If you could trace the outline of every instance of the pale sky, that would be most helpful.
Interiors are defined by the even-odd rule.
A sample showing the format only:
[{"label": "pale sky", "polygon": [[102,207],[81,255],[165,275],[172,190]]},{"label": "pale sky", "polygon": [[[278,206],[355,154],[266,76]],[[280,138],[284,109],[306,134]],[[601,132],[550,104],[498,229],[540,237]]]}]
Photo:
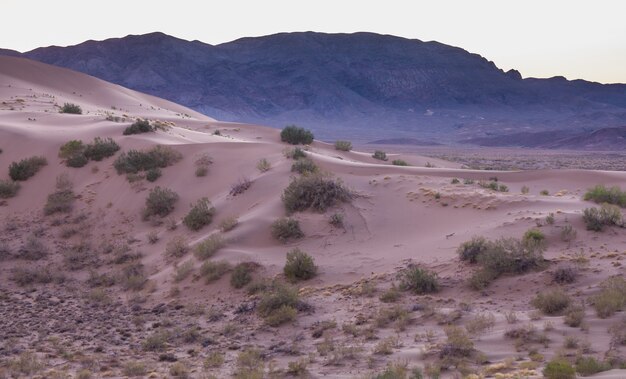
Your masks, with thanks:
[{"label": "pale sky", "polygon": [[399,36],[427,41],[434,40],[480,54],[505,70],[516,68],[526,77],[546,77],[561,75],[571,79],[583,79],[607,83],[626,82],[626,0],[528,0],[520,1],[498,0],[377,0],[317,0],[313,1],[281,0],[178,0],[174,1],[146,0],[65,0],[49,1],[1,0],[0,47],[22,51],[49,45],[68,46],[90,39],[98,40],[159,31],[184,39],[216,44],[247,36],[257,36],[290,31],[347,32],[365,31]]}]

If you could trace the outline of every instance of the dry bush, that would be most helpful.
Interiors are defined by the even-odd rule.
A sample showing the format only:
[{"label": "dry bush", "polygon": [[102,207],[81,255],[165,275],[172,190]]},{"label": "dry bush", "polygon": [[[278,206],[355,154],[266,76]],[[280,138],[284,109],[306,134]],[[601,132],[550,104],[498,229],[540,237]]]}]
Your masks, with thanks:
[{"label": "dry bush", "polygon": [[265,158],[261,158],[257,164],[256,168],[261,172],[266,172],[270,170],[271,169],[271,165],[269,161]]},{"label": "dry bush", "polygon": [[72,103],[64,103],[64,104],[60,109],[59,113],[72,114],[82,114],[82,110],[80,106],[76,104]]},{"label": "dry bush", "polygon": [[312,160],[308,158],[304,158],[296,161],[292,164],[291,170],[292,172],[296,172],[300,174],[312,174],[318,172],[318,168]]},{"label": "dry bush", "polygon": [[207,261],[202,264],[199,271],[200,276],[204,278],[207,284],[218,280],[229,271],[231,270],[231,266],[228,262],[222,261]]},{"label": "dry bush", "polygon": [[568,243],[576,239],[577,235],[577,233],[575,229],[569,224],[562,227],[560,234],[560,237],[563,242],[568,242]]},{"label": "dry bush", "polygon": [[231,276],[230,282],[231,286],[238,289],[242,288],[247,285],[252,281],[252,273],[260,266],[253,262],[243,262],[236,265],[233,269]]},{"label": "dry bush", "polygon": [[283,271],[286,278],[293,282],[303,280],[309,280],[317,275],[318,268],[315,263],[313,258],[308,254],[296,248],[287,253],[286,262]]},{"label": "dry bush", "polygon": [[29,260],[39,260],[44,258],[48,255],[49,251],[48,247],[38,238],[34,235],[30,235],[22,246],[19,250],[19,258]]},{"label": "dry bush", "polygon": [[46,203],[44,206],[44,214],[49,215],[56,213],[66,213],[71,211],[74,199],[73,185],[66,174],[61,174],[56,179],[56,190],[48,196]]},{"label": "dry bush", "polygon": [[277,326],[294,320],[297,314],[297,309],[299,302],[299,298],[297,289],[285,285],[274,283],[263,295],[257,306],[257,310],[260,316],[271,326]]},{"label": "dry bush", "polygon": [[488,241],[484,237],[480,236],[475,236],[469,241],[465,242],[458,247],[457,252],[459,256],[462,261],[467,261],[470,263],[477,263],[478,259],[478,256],[485,252],[488,247]]},{"label": "dry bush", "polygon": [[341,182],[319,175],[311,175],[294,178],[282,194],[282,201],[288,213],[310,209],[320,212],[324,212],[329,208],[340,202],[347,202],[351,200],[352,194],[349,190],[345,188]]},{"label": "dry bush", "polygon": [[186,279],[192,273],[194,266],[193,261],[189,260],[175,267],[174,277],[174,281],[178,283]]},{"label": "dry bush", "polygon": [[539,293],[531,302],[532,305],[543,312],[545,314],[550,315],[554,315],[559,314],[563,311],[570,305],[571,301],[570,297],[561,289],[552,289],[554,290],[549,290]]},{"label": "dry bush", "polygon": [[570,363],[570,362],[563,358],[556,357],[549,361],[546,365],[543,370],[543,374],[544,378],[549,379],[576,379],[575,369]]},{"label": "dry bush", "polygon": [[135,263],[130,263],[123,266],[116,280],[124,290],[139,291],[143,289],[147,281],[144,271],[144,266],[138,262],[133,262]]},{"label": "dry bush", "polygon": [[352,148],[352,143],[349,141],[345,141],[339,140],[335,142],[335,149],[341,151],[350,151]]},{"label": "dry bush", "polygon": [[238,180],[238,182],[232,185],[230,190],[229,193],[231,196],[236,196],[243,193],[251,187],[252,183],[251,179],[246,178],[242,178]]},{"label": "dry bush", "polygon": [[219,226],[221,231],[223,232],[227,232],[233,230],[239,223],[238,218],[236,217],[227,217],[220,222]]},{"label": "dry bush", "polygon": [[465,327],[468,333],[475,336],[480,335],[491,329],[495,326],[495,316],[490,313],[481,313],[476,315],[465,324]]},{"label": "dry bush", "polygon": [[272,237],[284,243],[289,241],[303,238],[304,234],[300,228],[298,220],[290,218],[281,218],[271,223],[271,233]]},{"label": "dry bush", "polygon": [[24,286],[37,284],[60,283],[64,282],[65,278],[62,274],[54,272],[50,268],[46,267],[37,268],[18,267],[13,270],[10,279],[20,286]]},{"label": "dry bush", "polygon": [[600,292],[591,298],[592,302],[597,314],[600,318],[606,318],[611,316],[615,313],[624,309],[626,305],[626,279],[620,276],[614,276],[607,279],[600,284]]},{"label": "dry bush", "polygon": [[200,260],[205,260],[211,257],[221,248],[225,246],[225,241],[221,234],[213,234],[202,241],[195,246],[195,256]]},{"label": "dry bush", "polygon": [[585,315],[585,308],[581,305],[571,305],[564,311],[564,323],[571,327],[577,327],[581,326]]},{"label": "dry bush", "polygon": [[170,214],[174,209],[175,204],[179,198],[178,194],[169,189],[157,186],[150,191],[146,200],[146,206],[143,211],[143,219],[147,220],[154,216],[164,217]]},{"label": "dry bush", "polygon": [[605,226],[623,226],[623,217],[620,208],[617,206],[605,203],[599,208],[586,208],[583,212],[583,221],[585,222],[587,230],[596,231],[602,231]]},{"label": "dry bush", "polygon": [[264,375],[264,359],[258,350],[251,349],[247,349],[241,352],[240,352],[237,358],[235,371],[233,377],[235,379],[263,379]]},{"label": "dry bush", "polygon": [[173,238],[166,244],[165,253],[166,258],[170,259],[174,259],[179,258],[185,255],[190,249],[187,239],[183,236],[177,236]]},{"label": "dry bush", "polygon": [[415,266],[411,266],[404,270],[401,274],[400,288],[404,290],[409,290],[417,294],[433,293],[439,291],[439,285],[437,275],[429,270]]},{"label": "dry bush", "polygon": [[552,274],[553,281],[559,284],[567,284],[575,282],[579,274],[579,270],[575,266],[567,265],[563,265],[556,268],[555,269]]},{"label": "dry bush", "polygon": [[188,214],[183,218],[183,224],[187,226],[190,230],[196,231],[207,225],[211,223],[215,213],[215,209],[207,198],[200,198],[192,207]]},{"label": "dry bush", "polygon": [[145,171],[156,168],[165,168],[176,163],[182,159],[182,154],[169,147],[159,145],[145,151],[131,150],[121,153],[116,159],[113,164],[118,174],[136,174],[141,171]]},{"label": "dry bush", "polygon": [[0,180],[0,199],[7,199],[16,196],[20,188],[20,184],[17,182],[10,180]]},{"label": "dry bush", "polygon": [[195,171],[195,175],[198,177],[204,177],[208,173],[208,169],[211,164],[213,164],[213,160],[208,154],[204,153],[205,154],[201,154],[195,161],[194,164],[196,168]]}]

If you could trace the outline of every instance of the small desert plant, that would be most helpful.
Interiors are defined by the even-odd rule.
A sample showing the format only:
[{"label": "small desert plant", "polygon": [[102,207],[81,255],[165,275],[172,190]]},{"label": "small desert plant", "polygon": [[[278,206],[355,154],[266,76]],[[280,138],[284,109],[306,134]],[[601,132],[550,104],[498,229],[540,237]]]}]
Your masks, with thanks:
[{"label": "small desert plant", "polygon": [[547,363],[543,370],[543,374],[546,379],[576,379],[575,369],[566,359],[557,357]]},{"label": "small desert plant", "polygon": [[563,242],[568,242],[568,243],[576,239],[577,235],[577,233],[575,229],[569,224],[563,226],[560,233],[560,237]]},{"label": "small desert plant", "polygon": [[262,379],[264,376],[264,360],[259,351],[251,349],[247,349],[241,352],[240,352],[237,358],[236,367],[233,378],[236,379]]},{"label": "small desert plant", "polygon": [[146,172],[146,180],[150,181],[148,182],[153,182],[157,180],[162,174],[161,170],[158,168],[152,168]]},{"label": "small desert plant", "polygon": [[485,252],[488,247],[488,241],[483,237],[479,236],[475,236],[470,240],[464,243],[457,249],[457,253],[462,261],[467,261],[470,263],[477,263],[478,259],[478,256]]},{"label": "small desert plant", "polygon": [[409,166],[409,164],[405,161],[400,159],[396,159],[392,161],[392,165],[399,166]]},{"label": "small desert plant", "polygon": [[495,316],[490,313],[479,313],[470,320],[467,321],[465,327],[467,331],[470,335],[479,335],[493,328],[495,324]]},{"label": "small desert plant", "polygon": [[561,289],[553,289],[555,290],[550,290],[539,293],[530,303],[545,314],[550,315],[555,315],[560,313],[564,310],[570,305],[571,301],[570,297]]},{"label": "small desert plant", "polygon": [[239,289],[244,287],[252,281],[252,273],[257,266],[257,265],[251,262],[243,262],[236,265],[233,269],[231,276],[230,282],[232,287]]},{"label": "small desert plant", "polygon": [[554,213],[549,213],[548,216],[546,216],[545,220],[548,225],[553,225],[555,222],[555,217]]},{"label": "small desert plant", "polygon": [[70,140],[64,144],[59,148],[59,152],[58,154],[59,158],[66,159],[76,155],[83,155],[84,153],[85,146],[81,140]]},{"label": "small desert plant", "polygon": [[285,157],[290,159],[297,160],[303,158],[305,158],[307,155],[305,151],[299,147],[296,147],[292,149],[286,149],[284,152]]},{"label": "small desert plant", "polygon": [[65,213],[71,211],[74,198],[73,185],[66,174],[61,174],[56,179],[56,190],[48,196],[46,203],[44,206],[44,214],[49,215],[56,213]]},{"label": "small desert plant", "polygon": [[337,228],[345,226],[344,225],[344,216],[340,213],[335,213],[330,216],[328,221],[330,225],[331,225]]},{"label": "small desert plant", "polygon": [[179,258],[183,256],[188,252],[190,248],[188,242],[186,238],[182,236],[177,236],[172,239],[166,244],[165,253],[166,257],[171,258]]},{"label": "small desert plant", "polygon": [[401,297],[401,293],[397,287],[393,283],[392,286],[381,294],[379,297],[380,301],[384,303],[393,303],[397,301]]},{"label": "small desert plant", "polygon": [[0,180],[0,199],[4,199],[11,198],[17,195],[18,192],[20,188],[20,184],[17,182],[10,180]]},{"label": "small desert plant", "polygon": [[259,160],[256,167],[260,172],[266,172],[270,170],[271,169],[271,165],[269,161],[265,158],[263,158]]},{"label": "small desert plant", "polygon": [[206,261],[201,265],[200,270],[200,274],[205,280],[207,284],[218,280],[229,271],[231,267],[229,263],[224,261]]},{"label": "small desert plant", "polygon": [[245,177],[244,178],[240,178],[236,183],[232,185],[229,194],[232,196],[236,196],[243,193],[250,188],[252,184],[251,180]]},{"label": "small desert plant", "polygon": [[60,110],[60,113],[75,114],[82,114],[82,110],[80,106],[76,104],[70,103],[64,103]]},{"label": "small desert plant", "polygon": [[202,241],[195,246],[195,256],[200,260],[205,260],[209,258],[214,255],[217,251],[225,245],[225,242],[223,238],[220,234],[213,234]]},{"label": "small desert plant", "polygon": [[549,195],[549,191],[544,189],[545,190],[541,190],[540,193],[540,195],[544,196],[548,196]]},{"label": "small desert plant", "polygon": [[109,138],[103,139],[99,137],[95,137],[92,143],[86,145],[83,153],[85,156],[87,158],[94,161],[100,161],[108,157],[113,156],[116,152],[120,150],[119,146],[113,139]]},{"label": "small desert plant", "polygon": [[376,150],[373,154],[372,156],[373,158],[378,160],[387,161],[387,156],[385,152],[380,150]]},{"label": "small desert plant", "polygon": [[451,184],[460,184],[460,182],[458,178],[454,178],[451,180]]},{"label": "small desert plant", "polygon": [[88,162],[88,161],[87,157],[83,154],[76,154],[78,155],[73,155],[69,157],[65,160],[66,166],[74,168],[79,168],[85,166]]},{"label": "small desert plant", "polygon": [[601,289],[599,293],[592,297],[592,302],[597,314],[601,318],[606,318],[611,316],[615,313],[624,309],[626,305],[626,279],[620,276],[614,276],[603,281],[600,286]]},{"label": "small desert plant", "polygon": [[133,124],[129,126],[123,131],[123,135],[141,134],[142,133],[154,132],[156,130],[149,124],[151,123],[147,120],[137,119]]},{"label": "small desert plant", "polygon": [[48,164],[46,158],[42,156],[35,156],[23,159],[18,162],[12,162],[9,167],[9,174],[10,178],[14,181],[24,181],[35,175],[42,167]]},{"label": "small desert plant", "polygon": [[208,172],[208,171],[209,166],[213,163],[213,160],[208,154],[204,153],[198,157],[194,163],[195,167],[196,167],[195,174],[198,177],[205,177]]},{"label": "small desert plant", "polygon": [[533,228],[526,231],[522,238],[522,243],[526,246],[531,248],[536,247],[543,249],[545,249],[546,239],[544,234],[538,229]]},{"label": "small desert plant", "polygon": [[142,346],[145,351],[164,351],[170,339],[170,333],[164,330],[156,330],[143,341]]},{"label": "small desert plant", "polygon": [[619,226],[623,226],[623,218],[620,210],[617,206],[605,203],[599,208],[586,208],[583,212],[583,221],[585,222],[587,230],[596,231],[602,231],[605,226],[610,226],[614,225]]},{"label": "small desert plant", "polygon": [[404,290],[409,290],[417,294],[423,294],[437,292],[439,289],[438,279],[436,274],[427,270],[416,266],[412,266],[404,270],[401,274],[401,279],[400,288]]},{"label": "small desert plant", "polygon": [[595,202],[599,204],[606,203],[613,204],[617,205],[621,207],[626,207],[626,191],[622,191],[620,187],[616,186],[609,188],[603,185],[596,185],[596,186],[588,190],[584,196],[584,200],[590,200]]},{"label": "small desert plant", "polygon": [[324,177],[320,175],[311,175],[294,178],[282,194],[282,201],[288,213],[303,211],[311,208],[316,211],[323,212],[334,205],[339,202],[348,202],[352,197],[351,192],[339,181]]},{"label": "small desert plant", "polygon": [[314,135],[310,131],[300,127],[293,125],[289,125],[282,130],[280,134],[282,142],[286,142],[294,145],[303,144],[307,145],[313,143]]},{"label": "small desert plant", "polygon": [[209,353],[208,353],[207,357],[204,362],[204,367],[207,368],[217,368],[221,367],[224,363],[224,354],[218,351],[214,351]]},{"label": "small desert plant", "polygon": [[233,230],[239,223],[237,217],[227,217],[220,222],[219,227],[222,232],[227,232]]},{"label": "small desert plant", "polygon": [[585,310],[582,306],[576,305],[571,305],[565,310],[564,317],[564,323],[571,327],[577,327],[581,326],[585,315]]},{"label": "small desert plant", "polygon": [[576,372],[582,376],[590,376],[600,372],[607,371],[612,368],[610,363],[601,361],[593,357],[590,356],[586,357],[581,357],[576,360]]},{"label": "small desert plant", "polygon": [[524,194],[528,194],[530,192],[530,188],[527,186],[525,185],[521,187],[521,193]]},{"label": "small desert plant", "polygon": [[128,361],[124,366],[122,370],[122,371],[125,376],[132,377],[144,376],[147,372],[146,364],[140,361]]},{"label": "small desert plant", "polygon": [[304,234],[300,228],[299,221],[295,219],[289,218],[281,218],[271,223],[271,233],[272,237],[282,242],[287,242],[291,240],[295,240],[303,238]]},{"label": "small desert plant", "polygon": [[315,264],[314,259],[308,254],[296,248],[287,253],[286,262],[283,271],[286,278],[292,281],[307,280],[316,276],[318,268]]},{"label": "small desert plant", "polygon": [[263,317],[269,326],[278,326],[284,323],[292,321],[296,318],[297,313],[296,309],[300,300],[299,299],[297,290],[287,286],[276,283],[269,289],[270,290],[265,292],[258,304],[257,309],[261,317]]},{"label": "small desert plant", "polygon": [[146,171],[155,168],[165,168],[177,162],[182,158],[182,154],[169,147],[159,145],[150,149],[145,151],[131,150],[121,153],[116,159],[113,164],[118,174],[135,174],[141,171]]},{"label": "small desert plant", "polygon": [[451,326],[444,329],[447,338],[439,354],[440,358],[451,358],[468,357],[474,352],[474,345],[472,341],[465,330],[456,326]]},{"label": "small desert plant", "polygon": [[183,224],[187,226],[191,230],[196,231],[207,225],[211,223],[215,213],[215,209],[207,198],[200,198],[192,207],[188,214],[183,218]]},{"label": "small desert plant", "polygon": [[291,169],[292,172],[296,172],[300,174],[310,174],[318,172],[318,168],[312,160],[307,158],[303,158],[305,159],[300,159],[293,163]]},{"label": "small desert plant", "polygon": [[124,290],[139,291],[143,289],[147,281],[144,271],[144,266],[140,263],[136,262],[132,262],[125,265],[122,269],[118,275],[116,280]]},{"label": "small desert plant", "polygon": [[566,284],[573,283],[576,279],[579,273],[578,269],[576,267],[569,265],[563,265],[556,268],[552,274],[553,281],[559,284]]},{"label": "small desert plant", "polygon": [[335,142],[335,149],[341,151],[350,151],[352,148],[352,143],[349,141],[345,141],[339,140]]},{"label": "small desert plant", "polygon": [[174,281],[176,282],[180,282],[184,280],[190,275],[193,270],[194,266],[193,262],[190,260],[187,261],[175,267],[174,277]]},{"label": "small desert plant", "polygon": [[148,196],[146,199],[146,206],[143,212],[143,219],[146,220],[153,216],[164,217],[171,213],[174,209],[174,204],[178,201],[179,197],[175,192],[169,189],[157,186],[150,191]]},{"label": "small desert plant", "polygon": [[66,279],[61,274],[56,274],[46,267],[38,268],[33,268],[19,267],[14,269],[10,278],[13,281],[20,286],[25,286],[35,284],[46,284],[54,282],[61,283]]}]

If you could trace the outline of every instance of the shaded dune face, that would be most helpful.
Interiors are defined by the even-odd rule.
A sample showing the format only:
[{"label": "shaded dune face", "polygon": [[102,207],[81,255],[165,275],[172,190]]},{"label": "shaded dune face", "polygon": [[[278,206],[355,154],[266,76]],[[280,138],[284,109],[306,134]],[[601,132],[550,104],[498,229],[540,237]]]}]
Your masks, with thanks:
[{"label": "shaded dune face", "polygon": [[[582,199],[586,190],[597,184],[625,186],[625,172],[578,170],[485,171],[463,169],[460,164],[434,158],[386,151],[387,161],[375,159],[366,144],[349,151],[336,150],[334,144],[317,141],[301,147],[325,180],[338,180],[352,195],[321,212],[311,209],[287,214],[282,193],[299,174],[292,170],[291,145],[281,142],[280,131],[269,127],[219,121],[173,103],[76,72],[21,58],[0,56],[0,181],[8,181],[10,163],[41,155],[48,162],[20,184],[15,196],[0,199],[0,294],[1,340],[12,344],[0,369],[15,376],[76,375],[82,371],[116,377],[156,373],[167,377],[183,371],[225,377],[240,373],[245,359],[268,374],[269,362],[286,372],[301,366],[312,376],[347,377],[380,373],[397,360],[453,376],[457,367],[442,368],[451,359],[478,374],[517,373],[538,377],[545,364],[577,340],[582,355],[603,359],[604,353],[624,354],[609,328],[620,322],[623,311],[601,318],[591,304],[608,276],[623,276],[624,228],[607,225],[602,233],[586,230],[582,210],[599,205]],[[520,273],[505,272],[479,292],[467,283],[480,266],[460,260],[456,248],[478,234],[492,241],[505,237],[520,238],[533,227],[546,238],[541,267]],[[583,328],[565,325],[565,312],[539,315],[531,301],[538,292],[559,287],[575,306],[585,301]],[[58,149],[72,139],[95,145],[94,138],[112,139],[120,149],[102,160],[89,160],[80,168],[68,167]],[[162,155],[150,155],[146,166],[157,158],[165,160],[154,182],[147,180],[148,170],[120,169],[120,158],[135,150],[146,153],[157,146]],[[175,194],[166,216],[144,219],[146,202],[157,186]],[[280,241],[272,236],[272,224],[287,215],[298,222],[304,237]],[[283,272],[287,255],[296,248],[312,257],[317,270]],[[563,265],[577,268],[573,283],[555,284],[553,273]],[[123,134],[138,118],[147,119],[155,130],[137,134]],[[438,286],[431,286],[409,269],[415,265],[437,276]],[[253,293],[262,279],[296,287],[296,294],[270,286]],[[287,305],[274,313],[268,312],[268,296],[279,293]],[[80,106],[82,114],[59,113],[66,102]],[[617,368],[599,377],[622,377],[625,371]],[[577,232],[574,239],[562,232],[570,228]],[[49,338],[40,338],[30,331],[39,329]],[[250,347],[267,359],[267,363],[249,351]],[[471,344],[458,345],[467,333]],[[421,293],[424,288],[436,288],[439,292]],[[254,284],[247,284],[244,272],[249,273]]]}]

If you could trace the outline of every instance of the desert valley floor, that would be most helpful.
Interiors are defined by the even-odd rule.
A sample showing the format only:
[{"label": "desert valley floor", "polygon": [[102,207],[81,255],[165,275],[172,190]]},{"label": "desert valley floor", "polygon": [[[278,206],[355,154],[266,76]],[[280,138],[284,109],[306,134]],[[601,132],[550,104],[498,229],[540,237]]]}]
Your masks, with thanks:
[{"label": "desert valley floor", "polygon": [[[0,57],[0,179],[8,186],[10,163],[35,156],[46,160],[32,177],[19,182],[17,193],[0,199],[0,377],[83,378],[147,377],[236,378],[326,377],[331,378],[535,378],[557,357],[576,365],[604,365],[597,378],[626,378],[626,335],[624,265],[626,258],[626,231],[618,225],[587,231],[582,210],[600,205],[583,199],[589,188],[599,185],[626,186],[626,172],[573,169],[507,171],[466,169],[463,163],[387,150],[387,161],[372,158],[372,151],[339,151],[334,144],[317,141],[299,148],[315,167],[315,177],[347,189],[350,195],[322,210],[286,211],[284,191],[292,182],[308,176],[292,170],[294,146],[281,141],[279,130],[261,126],[220,122],[176,104],[67,70],[20,58]],[[462,244],[480,235],[488,241],[524,244],[530,237],[540,244],[541,261],[530,269],[510,270],[477,285],[481,264],[459,258]],[[74,168],[58,155],[60,147],[71,140],[89,142],[110,138],[121,148],[111,156]],[[149,182],[144,171],[123,173],[114,162],[130,150],[145,152],[156,148],[169,157]],[[296,248],[312,256],[318,273],[309,280],[291,281],[284,275],[285,256]],[[145,218],[146,198],[157,187],[176,193],[173,209]],[[182,221],[202,197],[210,200],[212,221],[195,231]],[[298,222],[304,237],[276,239],[274,221],[287,217]],[[418,269],[436,276],[437,288],[411,287],[410,275]],[[122,134],[137,119],[148,120],[156,130],[139,134]],[[601,297],[616,294],[618,304],[612,313],[598,311]],[[69,194],[67,207],[50,208],[51,194]],[[83,114],[59,113],[64,103],[79,104]],[[276,314],[264,310],[268,302],[277,301]],[[237,288],[235,275],[244,275],[243,288]]]}]

